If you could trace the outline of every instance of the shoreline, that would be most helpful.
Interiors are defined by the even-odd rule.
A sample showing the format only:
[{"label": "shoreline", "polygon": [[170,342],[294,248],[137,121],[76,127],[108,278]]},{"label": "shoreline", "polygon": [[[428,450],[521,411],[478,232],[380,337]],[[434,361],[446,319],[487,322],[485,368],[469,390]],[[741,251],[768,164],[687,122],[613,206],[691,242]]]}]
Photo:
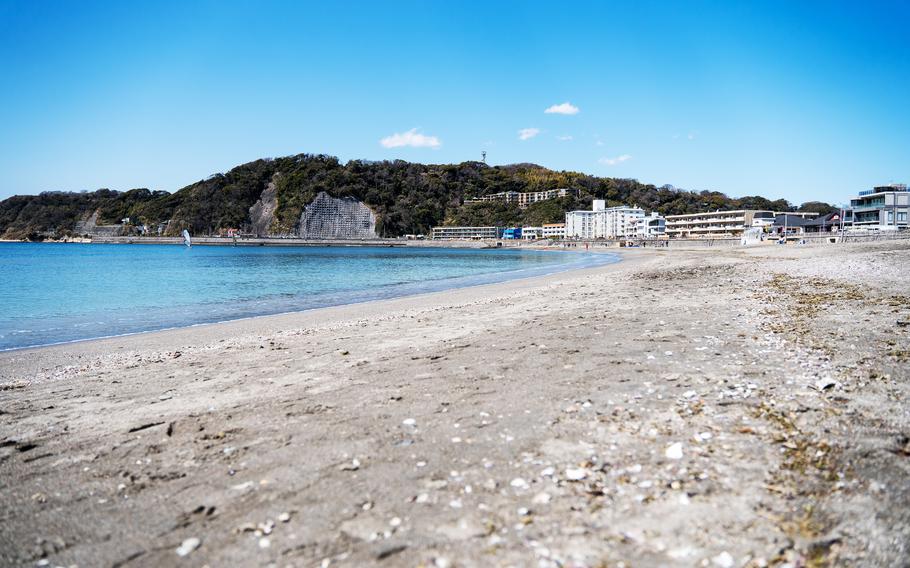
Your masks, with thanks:
[{"label": "shoreline", "polygon": [[[0,350],[0,381],[12,379],[3,369],[9,368],[22,359],[37,360],[48,358],[62,362],[71,356],[81,357],[101,351],[147,349],[150,345],[159,350],[194,345],[194,336],[205,335],[209,337],[208,342],[268,333],[304,325],[319,325],[348,319],[357,315],[374,316],[388,310],[409,310],[451,301],[457,302],[479,295],[500,295],[548,286],[564,275],[581,278],[622,265],[628,265],[639,256],[630,251],[613,252],[597,251],[588,254],[606,254],[619,257],[614,261],[587,267],[555,267],[555,271],[540,275],[524,276],[489,283],[473,284],[420,293],[354,302],[301,310],[253,316],[217,322],[193,324],[157,330],[151,330],[104,337],[90,338],[45,345]],[[580,253],[575,250],[565,250],[566,253]]]},{"label": "shoreline", "polygon": [[[584,259],[569,260],[564,263],[540,269],[525,268],[478,274],[466,277],[455,277],[424,283],[432,289],[426,291],[410,292],[404,288],[418,284],[414,282],[392,285],[397,291],[388,296],[372,297],[368,293],[366,299],[358,299],[315,307],[260,314],[217,321],[202,322],[102,336],[75,339],[43,344],[5,348],[0,349],[0,361],[2,354],[64,346],[88,342],[121,338],[154,333],[168,333],[178,330],[198,328],[241,322],[254,322],[258,319],[281,316],[291,316],[316,310],[322,310],[347,306],[355,306],[396,299],[421,296],[447,292],[460,289],[511,283],[522,280],[540,278],[580,270],[587,270],[615,264],[622,261],[622,254],[600,250],[594,251],[582,251],[571,249],[544,249],[539,252],[606,255],[612,259],[579,266],[574,264]],[[521,274],[529,270],[545,270],[545,272],[529,275]],[[366,293],[366,289],[357,293]]]},{"label": "shoreline", "polygon": [[[836,247],[625,251],[617,264],[495,284],[207,326],[0,354],[0,564],[31,565],[44,558],[55,565],[266,565],[299,566],[428,565],[646,565],[899,564],[910,555],[910,497],[906,488],[906,415],[901,401],[910,396],[910,304],[902,268],[910,258],[910,245],[894,242]],[[175,551],[190,538],[198,547],[182,561]]]}]

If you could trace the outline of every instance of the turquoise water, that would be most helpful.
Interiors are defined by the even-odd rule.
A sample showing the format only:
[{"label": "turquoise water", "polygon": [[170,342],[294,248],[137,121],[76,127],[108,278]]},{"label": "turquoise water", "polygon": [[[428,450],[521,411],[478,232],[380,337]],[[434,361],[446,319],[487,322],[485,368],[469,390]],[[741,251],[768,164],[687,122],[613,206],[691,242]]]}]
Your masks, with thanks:
[{"label": "turquoise water", "polygon": [[336,247],[191,247],[163,245],[96,245],[21,243],[0,243],[0,350],[4,350],[179,327],[373,300],[501,281],[617,261],[613,255],[549,251],[422,248]]}]

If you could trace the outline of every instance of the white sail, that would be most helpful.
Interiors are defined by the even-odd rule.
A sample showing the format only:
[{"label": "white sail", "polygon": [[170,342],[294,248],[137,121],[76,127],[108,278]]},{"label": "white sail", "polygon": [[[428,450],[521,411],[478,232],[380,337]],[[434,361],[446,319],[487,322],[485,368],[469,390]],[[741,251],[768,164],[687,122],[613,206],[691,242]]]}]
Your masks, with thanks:
[{"label": "white sail", "polygon": [[184,229],[182,233],[183,239],[184,237],[184,242],[187,247],[191,247],[191,239],[188,230]]}]

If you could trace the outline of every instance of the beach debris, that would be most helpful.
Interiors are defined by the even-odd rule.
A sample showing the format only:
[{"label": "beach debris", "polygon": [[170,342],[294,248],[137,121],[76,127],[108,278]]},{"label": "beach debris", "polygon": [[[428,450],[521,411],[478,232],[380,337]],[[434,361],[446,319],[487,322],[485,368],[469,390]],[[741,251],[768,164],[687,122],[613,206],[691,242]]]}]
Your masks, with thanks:
[{"label": "beach debris", "polygon": [[407,549],[407,545],[403,544],[398,544],[383,548],[377,553],[376,558],[378,560],[382,560],[390,557],[403,551]]},{"label": "beach debris", "polygon": [[727,551],[724,551],[719,554],[711,559],[713,564],[721,568],[731,568],[734,566],[735,562],[733,558]]},{"label": "beach debris", "polygon": [[201,545],[201,540],[195,537],[191,537],[184,540],[179,547],[175,551],[177,555],[181,557],[185,557],[192,553]]},{"label": "beach debris", "polygon": [[356,471],[361,467],[361,463],[356,457],[349,463],[343,464],[340,468],[341,471]]},{"label": "beach debris", "polygon": [[676,442],[667,446],[665,452],[665,456],[669,459],[677,460],[682,459],[683,455],[683,446],[681,442]]},{"label": "beach debris", "polygon": [[17,389],[22,389],[26,388],[29,384],[27,381],[21,380],[17,380],[9,382],[0,383],[0,391],[12,390]]},{"label": "beach debris", "polygon": [[587,470],[580,468],[566,468],[565,473],[564,471],[565,476],[568,481],[580,481],[586,479],[588,474]]},{"label": "beach debris", "polygon": [[830,378],[823,378],[816,381],[813,386],[817,390],[821,392],[831,389],[837,386],[837,382]]},{"label": "beach debris", "polygon": [[410,427],[416,426],[416,420],[413,418],[408,418],[402,421],[402,425]]},{"label": "beach debris", "polygon": [[127,433],[132,433],[141,431],[150,428],[164,424],[163,420],[162,422],[155,422],[143,424],[129,429]]},{"label": "beach debris", "polygon": [[529,486],[526,480],[522,478],[515,478],[511,480],[510,484],[513,488],[520,489],[527,489]]},{"label": "beach debris", "polygon": [[545,492],[541,492],[534,496],[531,503],[538,504],[548,504],[552,498],[550,494]]}]

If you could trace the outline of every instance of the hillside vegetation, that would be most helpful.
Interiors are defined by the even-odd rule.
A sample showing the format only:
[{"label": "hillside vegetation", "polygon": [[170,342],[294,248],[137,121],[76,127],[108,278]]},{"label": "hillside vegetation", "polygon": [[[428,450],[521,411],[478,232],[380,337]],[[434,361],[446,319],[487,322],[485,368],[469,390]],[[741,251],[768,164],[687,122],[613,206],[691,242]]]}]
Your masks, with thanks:
[{"label": "hillside vegetation", "polygon": [[[264,190],[274,183],[274,211],[268,231],[270,235],[294,234],[304,207],[322,190],[335,197],[353,196],[369,205],[377,215],[377,233],[385,237],[427,233],[432,226],[443,224],[488,225],[538,224],[563,221],[566,210],[589,209],[593,198],[605,199],[608,205],[629,204],[667,215],[737,208],[787,210],[795,208],[785,200],[772,201],[759,196],[732,198],[715,191],[690,192],[666,186],[660,188],[629,179],[602,178],[575,172],[555,171],[532,164],[492,166],[477,162],[446,165],[417,164],[398,160],[375,162],[356,160],[343,164],[332,156],[303,154],[289,157],[257,160],[237,167],[224,174],[217,174],[172,193],[142,189],[119,192],[106,189],[82,193],[48,192],[32,196],[15,196],[0,202],[0,237],[10,239],[74,235],[78,223],[97,213],[97,224],[114,224],[127,217],[136,225],[166,225],[166,234],[177,235],[185,228],[195,235],[210,234],[229,228],[247,229],[251,226],[250,209],[263,195]],[[496,202],[463,206],[463,199],[504,191],[534,191],[564,187],[578,189],[579,195],[536,204],[524,210]],[[804,204],[801,209],[824,212],[834,209],[825,203]]]}]

